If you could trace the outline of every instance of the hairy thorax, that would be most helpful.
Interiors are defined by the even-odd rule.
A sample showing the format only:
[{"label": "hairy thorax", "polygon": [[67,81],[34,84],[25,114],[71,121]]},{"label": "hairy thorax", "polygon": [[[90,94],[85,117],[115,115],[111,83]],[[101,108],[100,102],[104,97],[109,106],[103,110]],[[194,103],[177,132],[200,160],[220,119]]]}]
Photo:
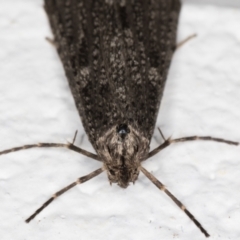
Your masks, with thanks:
[{"label": "hairy thorax", "polygon": [[121,187],[126,188],[130,182],[135,182],[139,174],[139,167],[141,162],[146,158],[149,151],[149,140],[144,137],[141,133],[129,125],[123,124],[119,124],[121,125],[115,126],[106,132],[103,136],[98,139],[97,144],[97,153],[101,158],[104,164],[104,166],[107,172],[110,183],[117,183]]}]

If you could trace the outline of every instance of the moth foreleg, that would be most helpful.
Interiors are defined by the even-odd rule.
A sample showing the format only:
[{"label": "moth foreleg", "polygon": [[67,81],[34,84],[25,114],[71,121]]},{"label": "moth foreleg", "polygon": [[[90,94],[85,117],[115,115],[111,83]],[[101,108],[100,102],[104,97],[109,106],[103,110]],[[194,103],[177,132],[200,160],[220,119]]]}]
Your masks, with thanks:
[{"label": "moth foreleg", "polygon": [[223,143],[231,145],[239,146],[239,142],[237,142],[225,139],[212,137],[210,136],[188,136],[190,137],[186,137],[174,139],[169,139],[165,140],[165,142],[161,144],[161,145],[154,149],[150,152],[149,152],[148,156],[145,160],[155,155],[163,149],[174,143],[183,142],[199,140],[207,141],[211,141]]},{"label": "moth foreleg", "polygon": [[6,154],[22,150],[33,148],[48,148],[52,147],[59,148],[66,148],[74,151],[79,153],[96,160],[101,161],[101,160],[98,155],[95,154],[87,151],[74,145],[71,143],[66,144],[60,143],[36,143],[38,144],[33,144],[25,145],[18,147],[13,148],[4,150],[0,152],[0,155]]}]

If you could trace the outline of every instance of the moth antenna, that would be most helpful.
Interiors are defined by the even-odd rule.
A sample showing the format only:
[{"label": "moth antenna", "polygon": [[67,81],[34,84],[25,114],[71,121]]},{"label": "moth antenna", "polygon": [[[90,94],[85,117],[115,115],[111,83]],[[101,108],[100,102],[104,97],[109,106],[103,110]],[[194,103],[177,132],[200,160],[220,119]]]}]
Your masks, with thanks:
[{"label": "moth antenna", "polygon": [[168,139],[163,143],[156,148],[149,152],[148,157],[145,159],[143,161],[155,155],[163,149],[167,147],[173,143],[183,142],[199,140],[207,141],[211,141],[223,143],[231,145],[239,146],[239,142],[232,141],[225,139],[212,137],[210,136],[188,136],[190,137],[186,137],[174,139]]},{"label": "moth antenna", "polygon": [[182,209],[185,213],[195,224],[201,231],[206,237],[209,237],[210,235],[208,233],[202,226],[195,218],[186,208],[171,192],[166,189],[164,185],[149,172],[144,168],[141,166],[140,165],[140,169],[147,178],[158,188],[163,191],[175,202],[178,207]]},{"label": "moth antenna", "polygon": [[74,182],[57,192],[49,199],[39,208],[28,218],[24,221],[27,223],[28,223],[33,219],[34,219],[36,215],[37,215],[44,209],[52,202],[61,195],[69,190],[75,186],[79,184],[81,184],[95,177],[104,171],[104,169],[102,168],[100,168],[94,171],[89,174],[79,178]]},{"label": "moth antenna", "polygon": [[0,155],[6,154],[19,151],[22,150],[33,148],[55,148],[66,148],[72,150],[81,154],[88,157],[98,161],[101,161],[101,159],[95,154],[87,151],[74,145],[71,143],[66,144],[58,143],[39,143],[37,144],[24,145],[22,146],[13,148],[4,150],[0,152]]}]

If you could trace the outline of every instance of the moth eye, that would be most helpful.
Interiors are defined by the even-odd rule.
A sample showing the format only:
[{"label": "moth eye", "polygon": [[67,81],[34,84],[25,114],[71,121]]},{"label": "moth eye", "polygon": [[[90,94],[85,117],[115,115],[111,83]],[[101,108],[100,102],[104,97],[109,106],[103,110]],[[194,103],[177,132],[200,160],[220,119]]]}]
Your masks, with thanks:
[{"label": "moth eye", "polygon": [[109,154],[111,154],[111,151],[108,145],[107,147],[107,151],[108,149]]},{"label": "moth eye", "polygon": [[117,126],[117,130],[116,128],[118,134],[123,138],[129,133],[130,133],[130,131],[127,124],[121,124]]},{"label": "moth eye", "polygon": [[113,170],[109,169],[109,171],[111,175],[115,176],[115,172]]},{"label": "moth eye", "polygon": [[134,146],[134,151],[137,152],[138,152],[138,146]]}]

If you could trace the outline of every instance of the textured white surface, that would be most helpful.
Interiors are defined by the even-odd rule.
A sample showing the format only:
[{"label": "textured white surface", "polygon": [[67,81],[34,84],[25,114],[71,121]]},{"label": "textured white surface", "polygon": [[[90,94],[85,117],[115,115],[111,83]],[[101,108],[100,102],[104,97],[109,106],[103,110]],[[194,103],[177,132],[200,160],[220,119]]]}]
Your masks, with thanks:
[{"label": "textured white surface", "polygon": [[[115,239],[134,240],[176,239],[193,240],[204,239],[203,235],[178,207],[141,174],[135,185],[125,190],[115,185],[110,187],[105,173],[81,186],[76,187],[55,201],[30,223],[26,224],[24,220],[55,192],[81,176],[87,174],[100,166],[98,162],[64,149],[33,149],[0,156],[0,240],[13,239],[21,240],[26,239],[36,240],[49,239],[98,239],[111,240]],[[46,42],[45,37],[51,35],[47,19],[40,0],[0,0],[0,115],[0,146],[1,150],[25,144],[41,142],[65,142],[72,139],[75,130],[79,130],[76,144],[87,150],[93,151],[84,132],[76,109],[60,62],[53,46]],[[239,126],[240,114],[239,106],[240,102],[240,33],[239,29],[240,17],[240,9],[227,7],[227,2],[231,7],[231,1],[225,1],[225,6],[209,5],[193,5],[186,1],[181,13],[178,40],[197,32],[198,37],[189,42],[176,52],[172,62],[157,124],[166,136],[179,137],[191,135],[209,135],[240,141],[240,130]],[[217,143],[195,141],[190,143],[185,143],[173,145],[146,162],[143,165],[165,184],[187,207],[211,234],[211,239],[240,239],[240,148]],[[156,130],[151,147],[155,147],[162,141]]]}]

